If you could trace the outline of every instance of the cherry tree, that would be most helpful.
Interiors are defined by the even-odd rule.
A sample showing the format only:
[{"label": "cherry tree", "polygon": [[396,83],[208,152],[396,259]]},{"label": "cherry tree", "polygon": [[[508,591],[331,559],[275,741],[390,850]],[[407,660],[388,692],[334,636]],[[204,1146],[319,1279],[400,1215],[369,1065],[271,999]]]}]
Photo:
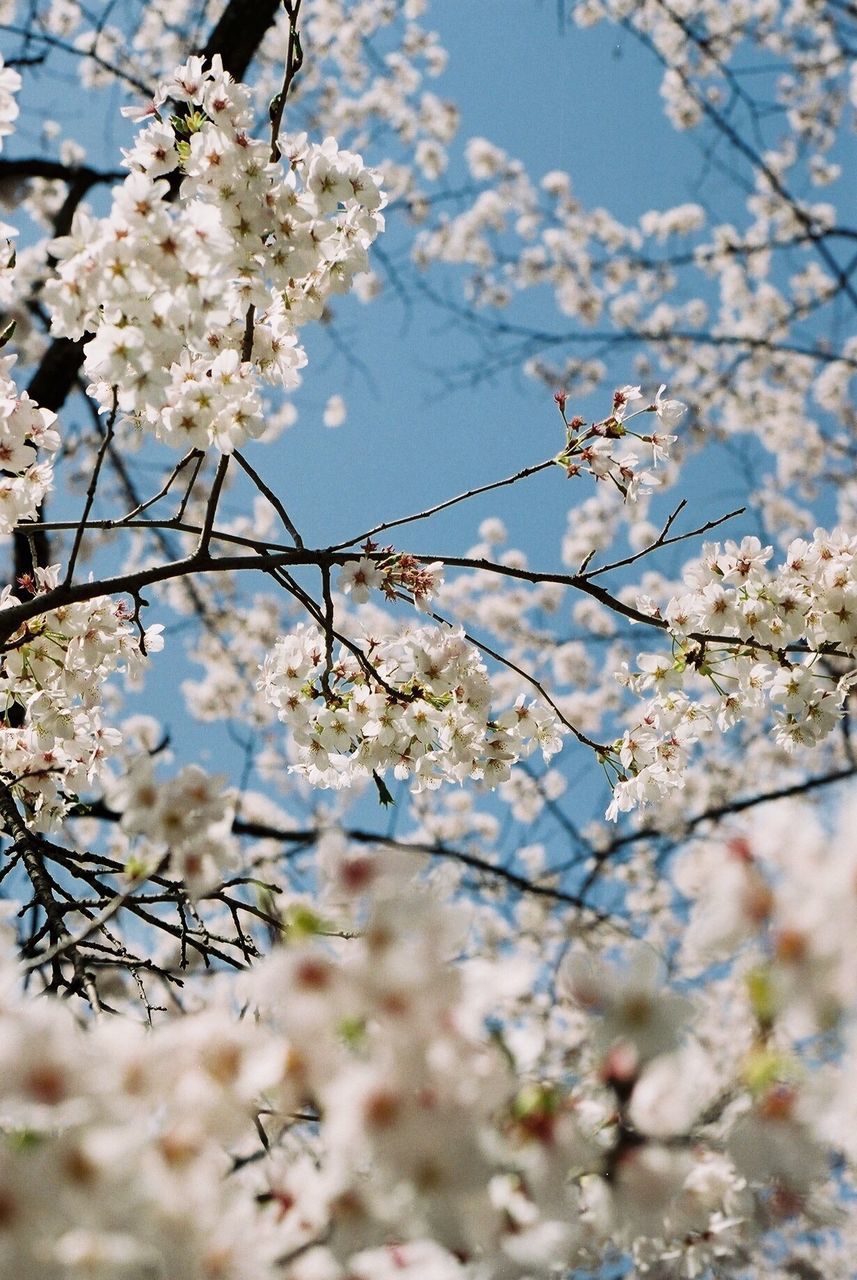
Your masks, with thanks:
[{"label": "cherry tree", "polygon": [[[0,883],[4,899],[0,1025],[0,1274],[34,1280],[498,1280],[569,1275],[848,1277],[854,1250],[857,875],[850,710],[857,651],[857,535],[853,413],[855,228],[813,189],[840,185],[856,103],[854,8],[836,2],[577,0],[558,17],[580,27],[609,22],[661,64],[663,109],[733,184],[734,221],[720,222],[704,202],[646,211],[632,224],[578,201],[566,172],[534,173],[488,138],[461,136],[459,109],[441,96],[447,52],[424,0],[171,0],[161,5],[0,0],[0,195],[8,222],[0,225],[0,529],[10,554],[0,605]],[[353,538],[337,541],[332,500],[312,537],[294,513],[302,476],[283,473],[274,446],[294,419],[297,388],[317,379],[327,427],[341,426],[349,408],[312,335],[341,343],[344,309],[391,296],[440,316],[462,341],[450,384],[530,375],[555,448],[506,476],[483,467],[451,495],[404,514],[370,510]],[[73,68],[73,100],[124,118],[130,134],[116,155],[85,150],[72,111],[34,137],[27,106]],[[742,446],[752,450],[741,509],[709,513],[675,495],[686,470]],[[510,543],[503,503],[532,484],[561,488],[569,515],[535,557]],[[431,541],[443,514],[490,497],[496,509],[454,555]],[[547,315],[535,329],[524,296],[537,289]],[[460,187],[444,177],[458,155],[468,171]],[[170,714],[196,727],[175,742]]]}]

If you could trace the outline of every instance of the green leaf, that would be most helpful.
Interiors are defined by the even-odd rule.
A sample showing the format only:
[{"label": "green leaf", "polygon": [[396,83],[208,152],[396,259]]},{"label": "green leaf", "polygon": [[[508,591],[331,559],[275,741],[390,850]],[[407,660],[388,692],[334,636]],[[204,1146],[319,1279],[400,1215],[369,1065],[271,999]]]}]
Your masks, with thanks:
[{"label": "green leaf", "polygon": [[761,966],[746,974],[745,981],[753,1013],[760,1025],[767,1028],[773,1024],[778,1010],[778,1002],[772,973],[769,968]]},{"label": "green leaf", "polygon": [[126,860],[125,867],[125,874],[129,879],[134,881],[143,880],[147,877],[151,867],[147,861],[135,855],[133,855]]},{"label": "green leaf", "polygon": [[13,319],[0,335],[0,350],[10,341],[14,334],[17,322]]},{"label": "green leaf", "polygon": [[550,1083],[536,1082],[530,1082],[521,1088],[512,1103],[512,1113],[516,1119],[522,1119],[538,1115],[554,1114],[558,1109],[561,1100],[561,1096],[557,1088]]},{"label": "green leaf", "polygon": [[749,1053],[743,1065],[742,1073],[744,1081],[752,1094],[756,1096],[765,1092],[772,1086],[795,1075],[793,1064],[785,1054],[764,1046],[755,1046]]},{"label": "green leaf", "polygon": [[304,940],[322,933],[327,927],[324,919],[305,904],[301,903],[295,903],[288,907],[283,914],[283,924],[286,935],[289,942],[295,942]]},{"label": "green leaf", "polygon": [[5,1135],[10,1146],[17,1152],[25,1152],[39,1147],[45,1141],[45,1134],[32,1129],[21,1129],[9,1133]]},{"label": "green leaf", "polygon": [[343,1018],[338,1025],[337,1030],[340,1037],[349,1048],[357,1050],[364,1044],[366,1037],[366,1019],[357,1015],[351,1015]]}]

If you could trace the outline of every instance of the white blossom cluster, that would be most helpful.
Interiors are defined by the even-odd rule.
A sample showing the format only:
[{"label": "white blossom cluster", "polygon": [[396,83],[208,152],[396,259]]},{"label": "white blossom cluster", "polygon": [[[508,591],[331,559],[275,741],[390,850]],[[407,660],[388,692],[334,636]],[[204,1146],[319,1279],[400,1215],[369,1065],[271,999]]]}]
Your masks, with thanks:
[{"label": "white blossom cluster", "polygon": [[[788,801],[775,810],[761,811],[739,829],[709,836],[687,848],[678,861],[673,878],[682,897],[690,903],[690,915],[681,948],[681,968],[694,975],[728,964],[736,978],[734,997],[748,1003],[756,1030],[743,1068],[750,1090],[750,1105],[742,1104],[730,1143],[734,1158],[750,1182],[773,1174],[784,1190],[805,1197],[811,1179],[827,1168],[826,1143],[840,1147],[853,1162],[856,1152],[853,1133],[854,1102],[851,1084],[855,1047],[854,971],[857,964],[854,885],[857,866],[853,837],[854,797],[843,802],[834,822],[825,821],[804,802]],[[842,1054],[834,1071],[807,1072],[803,1058],[809,1046],[825,1040]]]},{"label": "white blossom cluster", "polygon": [[15,96],[21,86],[21,78],[18,72],[12,68],[5,66],[2,55],[0,55],[0,151],[3,146],[3,138],[13,132],[19,111]]},{"label": "white blossom cluster", "polygon": [[[560,391],[554,395],[566,426],[566,445],[556,460],[570,478],[585,470],[597,480],[609,479],[626,500],[632,502],[658,484],[658,478],[650,468],[669,458],[669,447],[677,438],[660,430],[641,435],[626,425],[641,414],[653,412],[664,427],[675,426],[686,411],[686,406],[678,400],[664,399],[665,385],[661,385],[654,403],[633,410],[632,406],[643,399],[641,387],[628,385],[614,390],[611,414],[604,420],[589,426],[579,417],[568,419],[566,415],[567,393]],[[627,445],[629,437],[637,439],[651,450],[651,465],[641,459],[635,451],[617,445],[620,440]]]},{"label": "white blossom cluster", "polygon": [[380,590],[389,599],[394,599],[404,591],[419,610],[425,612],[443,581],[443,567],[441,562],[422,564],[410,554],[394,554],[392,548],[386,548],[373,558],[369,553],[378,550],[370,541],[364,549],[366,553],[355,561],[349,561],[342,567],[337,584],[339,590],[357,604],[365,603],[369,598],[372,590]]},{"label": "white blossom cluster", "polygon": [[259,686],[280,717],[290,728],[298,755],[297,769],[315,786],[338,789],[391,770],[398,779],[413,778],[417,790],[474,777],[490,788],[509,778],[512,763],[540,747],[545,760],[560,750],[563,728],[550,708],[519,698],[514,707],[493,718],[491,711],[492,685],[478,652],[459,628],[433,626],[410,628],[367,642],[362,652],[342,645],[334,655],[317,627],[302,626],[280,639],[265,660]]},{"label": "white blossom cluster", "polygon": [[175,1275],[201,1280],[216,1276],[231,1280],[260,1280],[273,1274],[261,1261],[274,1262],[269,1241],[261,1239],[265,1226],[240,1180],[226,1177],[231,1164],[225,1150],[244,1135],[262,1089],[273,1099],[295,1096],[285,1075],[287,1054],[250,1022],[238,1022],[223,1008],[161,1026],[156,1036],[130,1021],[108,1021],[84,1033],[63,1002],[23,1000],[16,991],[14,970],[5,969],[0,1007],[3,1129],[0,1147],[0,1269],[23,1280],[49,1280],[96,1275],[126,1280]]},{"label": "white blossom cluster", "polygon": [[[0,356],[0,535],[9,534],[22,522],[34,518],[53,481],[53,467],[50,461],[37,459],[37,450],[42,449],[49,455],[57,452],[61,438],[55,428],[56,414],[36,404],[27,393],[19,391],[11,374],[18,356]],[[4,305],[15,305],[20,285],[16,279],[17,254],[10,239],[0,249],[4,256],[0,272],[0,296]],[[4,99],[5,77],[17,77],[17,73],[4,69],[0,57],[0,146],[3,133],[11,133],[18,108],[10,96],[8,105]],[[0,335],[0,349],[7,344],[15,332],[16,324],[13,319]],[[15,228],[0,223],[0,235],[17,236]]]},{"label": "white blossom cluster", "polygon": [[[355,273],[366,269],[368,247],[382,228],[384,195],[358,155],[339,150],[332,137],[317,145],[303,136],[279,139],[278,152],[288,164],[270,160],[270,145],[247,135],[252,119],[249,91],[226,75],[217,57],[208,69],[195,57],[161,85],[148,122],[125,157],[131,173],[115,194],[110,216],[99,220],[79,210],[70,235],[52,243],[58,270],[45,291],[54,333],[76,338],[89,334],[85,364],[98,405],[107,413],[116,405],[137,424],[180,450],[215,447],[225,454],[264,431],[262,383],[296,387],[306,357],[296,338],[299,327],[321,317],[328,295],[348,291]],[[178,113],[167,117],[158,110],[167,101],[175,105]],[[177,200],[172,199],[171,181],[179,184]]]},{"label": "white blossom cluster", "polygon": [[120,827],[132,839],[126,869],[136,875],[163,866],[164,875],[181,881],[192,899],[222,884],[226,871],[238,865],[238,847],[231,831],[235,810],[235,793],[226,787],[224,777],[208,774],[197,765],[187,765],[167,781],[157,779],[151,755],[144,755],[137,758],[116,784],[106,788],[111,807],[121,812]]},{"label": "white blossom cluster", "polygon": [[[583,395],[597,388],[607,374],[607,363],[588,354],[612,343],[635,346],[640,377],[658,370],[683,397],[706,407],[705,431],[726,437],[754,435],[772,460],[753,498],[763,510],[769,535],[788,540],[813,528],[812,502],[819,486],[836,475],[837,519],[850,524],[857,506],[848,439],[853,429],[855,338],[837,327],[835,305],[844,288],[849,315],[855,301],[837,265],[838,240],[851,238],[832,198],[813,199],[813,187],[841,187],[843,209],[848,207],[841,150],[857,104],[850,33],[840,7],[793,0],[669,4],[661,0],[579,0],[570,10],[580,26],[611,22],[640,38],[663,65],[662,94],[666,117],[676,129],[704,128],[706,146],[750,143],[744,154],[753,172],[744,201],[712,224],[702,201],[643,210],[636,219],[621,218],[608,208],[587,206],[569,173],[554,169],[539,176],[485,138],[471,138],[464,152],[476,190],[451,208],[445,201],[432,211],[429,198],[412,256],[425,273],[445,262],[465,269],[464,298],[488,340],[501,344],[511,328],[498,314],[531,290],[551,289],[556,311],[549,347],[534,330],[523,364],[530,375]],[[769,127],[756,132],[756,60],[765,67]],[[508,362],[521,360],[522,344],[507,342]]]},{"label": "white blossom cluster", "polygon": [[[749,536],[739,543],[705,544],[700,558],[685,570],[686,591],[669,602],[663,614],[673,640],[673,654],[640,654],[636,673],[625,678],[638,693],[653,693],[639,722],[617,744],[619,778],[609,812],[612,816],[682,785],[693,747],[704,734],[729,728],[754,709],[770,705],[775,740],[788,751],[816,744],[828,736],[839,720],[852,680],[852,663],[857,653],[857,538],[843,530],[816,530],[811,540],[794,540],[783,563],[776,571],[767,567],[774,549]],[[702,698],[690,695],[685,688],[691,677],[703,679],[707,692]],[[834,671],[824,661],[825,653],[846,662],[845,670]]]},{"label": "white blossom cluster", "polygon": [[[743,939],[749,947],[713,1004],[667,985],[659,957],[642,945],[610,958],[575,946],[561,963],[549,1029],[525,999],[532,974],[518,959],[514,979],[504,959],[459,959],[473,922],[417,878],[407,852],[356,850],[334,829],[321,842],[322,909],[296,902],[286,914],[291,941],[240,983],[245,1018],[216,992],[205,1010],[143,1028],[123,1020],[79,1026],[62,1002],[22,1000],[13,965],[4,965],[0,1013],[0,1094],[4,1114],[0,1153],[0,1265],[20,1279],[181,1275],[189,1280],[336,1280],[407,1276],[417,1280],[522,1280],[566,1268],[597,1269],[609,1249],[626,1248],[643,1272],[660,1258],[678,1278],[734,1273],[747,1251],[796,1219],[804,1230],[826,1226],[822,1198],[830,1191],[830,1158],[851,1151],[855,901],[853,852],[830,867],[828,836],[800,812],[798,849],[778,829],[751,833],[704,860],[689,860],[678,881],[706,921],[700,937],[708,963]],[[820,1076],[800,1072],[801,1048],[817,1030],[841,1032],[846,1047]],[[485,1032],[499,994],[510,1020],[509,1043]],[[521,1065],[545,1035],[559,1057],[550,1068]],[[735,1013],[746,1019],[745,1033],[735,1035]]]},{"label": "white blossom cluster", "polygon": [[[4,722],[0,728],[0,769],[11,782],[13,793],[25,802],[28,819],[35,830],[54,830],[67,810],[69,798],[78,795],[103,776],[106,763],[122,736],[102,719],[103,684],[109,675],[121,669],[132,676],[145,661],[126,607],[104,596],[47,610],[11,634],[0,664],[0,687],[3,693]],[[34,595],[58,586],[59,566],[38,570],[28,588]],[[146,652],[157,652],[163,645],[160,625],[154,624],[146,633]],[[7,586],[0,596],[0,612],[21,602]]]},{"label": "white blossom cluster", "polygon": [[[665,110],[675,129],[695,129],[706,117],[705,106],[725,109],[730,87],[727,66],[735,54],[749,46],[774,58],[772,95],[786,116],[789,128],[818,162],[824,160],[834,141],[837,128],[849,106],[856,105],[847,49],[842,48],[835,9],[799,0],[744,0],[738,3],[705,0],[692,4],[671,5],[646,2],[632,5],[623,0],[576,0],[572,10],[575,21],[583,28],[605,20],[629,21],[658,51],[664,67],[660,88]],[[818,185],[826,183],[823,168],[817,164],[820,175],[814,178]]]},{"label": "white blossom cluster", "polygon": [[52,485],[53,467],[49,461],[37,461],[36,450],[40,448],[54,454],[60,445],[59,433],[52,427],[57,418],[54,413],[37,405],[25,392],[19,392],[10,375],[16,356],[0,357],[0,472],[0,534],[9,534],[23,521],[32,520],[36,515],[40,504]]}]

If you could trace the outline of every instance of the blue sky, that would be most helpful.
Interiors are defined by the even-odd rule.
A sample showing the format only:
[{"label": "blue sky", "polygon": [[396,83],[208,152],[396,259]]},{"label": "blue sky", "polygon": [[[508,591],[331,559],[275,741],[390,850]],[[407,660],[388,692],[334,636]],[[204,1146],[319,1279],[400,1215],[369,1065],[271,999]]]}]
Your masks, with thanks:
[{"label": "blue sky", "polygon": [[[549,392],[513,368],[494,380],[451,391],[447,381],[469,351],[460,331],[451,328],[448,317],[418,303],[406,316],[395,296],[364,307],[354,302],[336,307],[355,367],[331,351],[322,333],[306,332],[311,361],[300,398],[301,422],[281,443],[285,475],[292,464],[311,468],[312,480],[295,492],[295,508],[309,529],[331,528],[343,537],[363,526],[364,511],[400,514],[540,460],[561,448],[561,425]],[[586,205],[608,207],[620,218],[634,219],[646,210],[687,201],[701,162],[696,140],[676,133],[662,116],[658,91],[660,71],[634,41],[605,26],[583,31],[569,21],[560,29],[554,3],[504,0],[440,0],[431,9],[432,20],[451,56],[446,73],[431,88],[457,102],[462,114],[460,141],[482,135],[524,161],[534,179],[557,167],[571,173],[574,190]],[[558,474],[548,473],[528,482],[526,492],[492,495],[444,520],[444,540],[470,541],[479,519],[502,508],[510,517],[510,527],[534,545],[544,537],[557,545],[571,495]],[[329,391],[342,392],[350,409],[346,426],[319,434],[318,423]],[[513,317],[545,325],[554,320],[553,305],[546,292],[515,305]],[[316,497],[324,478],[346,477],[334,511],[318,505]],[[627,354],[614,365],[616,384],[634,380]],[[450,173],[450,184],[464,175],[459,146]],[[610,407],[597,399],[584,409],[600,417]],[[380,242],[382,250],[399,238],[391,219],[390,236]]]},{"label": "blue sky", "polygon": [[[419,302],[406,312],[390,293],[367,308],[351,298],[336,303],[336,343],[317,327],[302,334],[311,359],[298,398],[300,421],[272,447],[248,449],[248,456],[280,493],[307,542],[326,546],[384,519],[406,514],[550,456],[563,446],[562,428],[550,391],[512,367],[494,379],[451,391],[448,378],[473,351],[446,316]],[[429,89],[457,101],[462,118],[449,181],[463,176],[462,147],[469,136],[484,136],[524,162],[535,181],[547,170],[566,169],[583,204],[606,207],[620,219],[632,221],[648,210],[722,195],[716,184],[697,190],[704,162],[696,136],[677,133],[661,114],[660,68],[633,38],[608,25],[582,31],[569,21],[560,24],[554,0],[434,0],[428,17],[450,53],[448,69]],[[459,555],[476,539],[477,525],[487,514],[500,514],[509,526],[513,544],[525,547],[534,565],[555,569],[569,507],[593,493],[593,482],[584,476],[571,484],[554,468],[513,489],[490,495],[400,536],[401,548]],[[153,664],[154,683],[145,704],[168,721],[177,745],[185,741],[193,754],[220,756],[221,747],[206,729],[201,735],[176,709],[175,682],[191,670],[182,653],[184,640],[177,637]],[[79,126],[98,163],[115,165],[125,129],[114,94],[109,117],[78,112],[73,89],[56,98],[56,83],[43,78],[36,110]],[[736,483],[724,456],[713,484],[711,467],[693,467],[666,504],[688,497],[687,523],[698,524],[734,505]],[[550,298],[542,292],[515,304],[514,317],[549,326],[556,318]],[[335,431],[320,425],[324,406],[331,393],[342,393],[348,404],[348,422]],[[610,366],[614,385],[636,380],[627,350]],[[393,254],[402,247],[402,232],[393,221],[381,246]],[[601,417],[608,411],[609,385],[603,397],[581,405],[582,412]],[[224,512],[247,510],[241,486],[225,499]],[[21,144],[31,146],[38,131],[26,121]]]}]

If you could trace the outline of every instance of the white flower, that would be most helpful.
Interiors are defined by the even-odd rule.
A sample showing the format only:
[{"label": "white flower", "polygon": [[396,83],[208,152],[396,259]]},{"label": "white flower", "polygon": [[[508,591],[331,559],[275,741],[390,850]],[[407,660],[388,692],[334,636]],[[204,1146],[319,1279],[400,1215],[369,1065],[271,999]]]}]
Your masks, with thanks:
[{"label": "white flower", "polygon": [[674,426],[686,411],[687,406],[678,400],[664,398],[666,384],[661,384],[657,393],[654,405],[656,414],[662,423],[668,428]]},{"label": "white flower", "polygon": [[335,394],[328,399],[323,416],[323,422],[326,427],[331,428],[336,428],[341,426],[345,423],[347,415],[347,408],[343,398],[340,394]]},{"label": "white flower", "polygon": [[382,584],[384,576],[382,572],[374,561],[365,556],[358,560],[348,562],[342,567],[337,584],[339,590],[346,594],[350,594],[352,599],[356,603],[365,603],[369,598],[371,590],[379,588]]}]

